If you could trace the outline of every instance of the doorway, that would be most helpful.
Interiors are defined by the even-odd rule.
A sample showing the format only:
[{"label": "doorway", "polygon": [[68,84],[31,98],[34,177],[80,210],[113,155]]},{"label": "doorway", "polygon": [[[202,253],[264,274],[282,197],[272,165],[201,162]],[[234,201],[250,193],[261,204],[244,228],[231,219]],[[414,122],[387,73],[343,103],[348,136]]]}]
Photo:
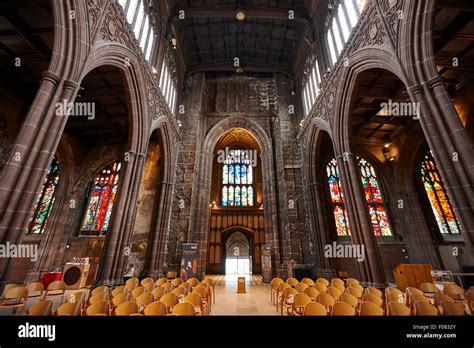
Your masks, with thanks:
[{"label": "doorway", "polygon": [[250,244],[247,238],[243,233],[239,232],[235,232],[226,240],[226,249],[225,272],[226,275],[246,275],[251,274],[251,268],[252,262],[250,254]]}]

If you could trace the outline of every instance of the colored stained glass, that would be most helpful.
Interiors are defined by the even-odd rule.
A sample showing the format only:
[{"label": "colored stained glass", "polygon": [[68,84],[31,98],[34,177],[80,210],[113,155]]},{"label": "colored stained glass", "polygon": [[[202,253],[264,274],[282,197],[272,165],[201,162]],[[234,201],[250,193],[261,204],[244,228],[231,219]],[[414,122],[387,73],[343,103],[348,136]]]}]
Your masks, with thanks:
[{"label": "colored stained glass", "polygon": [[362,185],[365,197],[368,204],[368,208],[373,228],[373,233],[377,236],[392,236],[392,233],[388,219],[379,182],[373,166],[363,158],[358,158]]},{"label": "colored stained glass", "polygon": [[253,187],[248,185],[253,185],[253,168],[251,165],[249,150],[231,150],[224,162],[222,168],[222,182],[223,186],[222,191],[221,205],[225,207],[254,206]]},{"label": "colored stained glass", "polygon": [[425,157],[425,158],[421,165],[421,173],[425,191],[428,197],[433,212],[440,231],[443,234],[459,234],[461,230],[445,188],[431,153],[430,151]]},{"label": "colored stained glass", "polygon": [[225,185],[227,185],[229,180],[228,177],[229,179],[229,169],[228,165],[224,165],[223,168],[223,173],[222,178],[223,176],[223,182],[221,182]]},{"label": "colored stained glass", "polygon": [[116,162],[104,169],[96,176],[85,215],[83,221],[81,231],[95,232],[101,234],[105,233],[108,229],[110,223],[110,219],[115,201],[119,182],[119,174],[121,167],[121,162]]},{"label": "colored stained glass", "polygon": [[331,202],[333,206],[333,213],[335,221],[336,229],[338,236],[350,236],[350,232],[349,223],[345,206],[343,193],[337,163],[338,162],[334,159],[327,164],[326,170],[328,177],[328,182],[331,199]]},{"label": "colored stained glass", "polygon": [[59,163],[54,157],[50,167],[47,176],[43,185],[39,196],[37,200],[33,215],[30,219],[28,227],[28,233],[35,234],[40,234],[44,233],[46,225],[50,216],[51,211],[53,207],[55,199],[55,193],[59,180]]}]

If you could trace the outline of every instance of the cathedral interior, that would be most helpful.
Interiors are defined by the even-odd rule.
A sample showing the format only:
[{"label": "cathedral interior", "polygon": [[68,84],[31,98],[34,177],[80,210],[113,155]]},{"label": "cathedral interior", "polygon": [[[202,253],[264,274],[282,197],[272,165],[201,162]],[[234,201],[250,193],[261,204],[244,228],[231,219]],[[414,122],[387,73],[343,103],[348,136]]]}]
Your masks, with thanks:
[{"label": "cathedral interior", "polygon": [[[470,296],[474,280],[474,37],[473,2],[468,0],[169,0],[1,0],[0,13],[0,291],[9,284],[43,283],[66,281],[66,270],[77,263],[80,277],[65,289],[119,288],[132,279],[181,279],[213,279],[216,287],[241,276],[273,299],[273,279],[343,279],[345,290],[353,278],[364,288],[419,287],[399,274],[410,271],[424,283],[454,282]],[[229,314],[216,303],[214,314]]]}]

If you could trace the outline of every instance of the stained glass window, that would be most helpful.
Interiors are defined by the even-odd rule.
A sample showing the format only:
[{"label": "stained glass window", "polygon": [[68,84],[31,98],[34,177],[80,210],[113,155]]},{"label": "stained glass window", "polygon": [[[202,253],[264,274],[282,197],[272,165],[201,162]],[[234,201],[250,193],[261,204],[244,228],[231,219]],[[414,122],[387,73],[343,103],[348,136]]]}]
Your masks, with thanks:
[{"label": "stained glass window", "polygon": [[461,230],[445,188],[433,158],[430,151],[427,153],[421,165],[421,173],[422,179],[426,193],[430,202],[431,206],[433,212],[440,231],[443,234],[459,234]]},{"label": "stained glass window", "polygon": [[373,228],[373,233],[377,236],[391,236],[393,235],[391,230],[382,195],[382,191],[373,166],[363,158],[359,158],[359,166],[361,174],[361,179],[364,193],[368,206],[369,213]]},{"label": "stained glass window", "polygon": [[336,229],[338,236],[350,236],[350,229],[347,214],[345,207],[344,198],[340,177],[337,162],[334,158],[326,167],[332,206],[332,209],[336,225]]},{"label": "stained glass window", "polygon": [[105,234],[109,226],[111,216],[117,192],[119,180],[119,175],[121,167],[121,162],[115,162],[103,169],[96,177],[93,186],[91,190],[86,212],[82,224],[81,231],[90,234]]},{"label": "stained glass window", "polygon": [[55,198],[54,194],[59,181],[59,163],[54,157],[50,167],[47,176],[43,185],[39,196],[37,200],[33,215],[30,219],[28,227],[28,233],[35,234],[40,234],[44,233],[46,225],[50,216],[50,214],[54,204]]},{"label": "stained glass window", "polygon": [[256,159],[251,157],[256,156],[256,152],[249,150],[230,150],[222,167],[222,192],[221,205],[224,207],[243,206],[254,206],[253,176],[253,169],[252,165]]}]

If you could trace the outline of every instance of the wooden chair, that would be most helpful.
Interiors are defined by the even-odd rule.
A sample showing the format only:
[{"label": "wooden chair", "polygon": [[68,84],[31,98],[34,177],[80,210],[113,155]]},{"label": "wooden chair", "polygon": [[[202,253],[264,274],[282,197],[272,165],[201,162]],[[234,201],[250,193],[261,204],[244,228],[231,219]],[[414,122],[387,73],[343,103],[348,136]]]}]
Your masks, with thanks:
[{"label": "wooden chair", "polygon": [[396,288],[386,288],[384,292],[385,292],[385,299],[386,303],[393,301],[403,304],[406,304],[406,298],[404,293],[400,290]]},{"label": "wooden chair", "polygon": [[446,284],[443,290],[444,294],[445,294],[451,297],[456,301],[466,301],[464,289],[459,286],[455,284]]},{"label": "wooden chair", "polygon": [[469,291],[466,297],[467,303],[468,306],[472,314],[474,314],[474,291]]},{"label": "wooden chair", "polygon": [[332,308],[331,316],[355,316],[356,312],[355,313],[355,308],[349,304],[345,302],[336,302]]},{"label": "wooden chair", "polygon": [[167,283],[169,281],[165,278],[159,278],[155,283],[155,284],[157,287]]},{"label": "wooden chair", "polygon": [[387,314],[390,316],[410,316],[411,314],[411,309],[404,304],[405,303],[400,303],[396,301],[389,301],[387,307]]},{"label": "wooden chair", "polygon": [[345,293],[348,293],[354,296],[359,299],[361,299],[363,295],[363,289],[361,290],[360,288],[351,286],[352,287],[346,288]]},{"label": "wooden chair", "polygon": [[146,291],[145,287],[141,286],[139,286],[135,288],[131,291],[132,298],[135,298],[141,295],[146,292]]},{"label": "wooden chair", "polygon": [[18,286],[14,287],[10,287],[4,294],[3,298],[0,302],[0,308],[12,308],[12,314],[16,314],[19,308],[24,308],[28,298],[28,291],[25,287]]},{"label": "wooden chair", "polygon": [[310,302],[306,304],[303,315],[306,316],[327,316],[327,310],[325,306],[317,302]]},{"label": "wooden chair", "polygon": [[208,286],[209,295],[210,297],[213,301],[215,304],[215,285],[213,279],[206,277],[203,281],[202,283],[205,284],[209,285]]},{"label": "wooden chair", "polygon": [[174,306],[172,310],[172,313],[177,315],[180,316],[194,316],[196,315],[194,306],[192,303],[186,302],[182,302],[184,303],[179,303]]},{"label": "wooden chair", "polygon": [[129,279],[128,279],[125,284],[125,286],[127,289],[127,291],[131,292],[136,288],[139,286],[139,282],[138,278],[134,277]]},{"label": "wooden chair", "polygon": [[289,310],[292,308],[293,304],[293,300],[294,296],[299,292],[295,289],[290,287],[284,289],[281,298],[280,306],[281,310],[281,315],[283,315],[283,308],[287,309],[286,310],[287,315],[289,314]]},{"label": "wooden chair", "polygon": [[318,278],[316,281],[316,283],[322,283],[322,284],[326,286],[324,287],[329,287],[330,284],[328,280],[324,278]]},{"label": "wooden chair", "polygon": [[442,302],[443,316],[465,316],[466,314],[465,308],[464,308],[463,304],[454,302],[450,302],[446,301],[447,302]]},{"label": "wooden chair", "polygon": [[335,300],[334,299],[331,295],[324,293],[320,293],[317,298],[317,302],[325,306],[326,308],[328,313],[330,313],[331,310],[333,305],[335,304]]},{"label": "wooden chair", "polygon": [[171,283],[174,287],[175,288],[179,286],[179,285],[183,283],[183,280],[180,278],[176,278],[172,280]]},{"label": "wooden chair", "polygon": [[167,308],[167,312],[170,313],[172,308],[179,302],[178,296],[172,293],[166,293],[161,297],[159,301],[163,302],[166,306]]},{"label": "wooden chair", "polygon": [[111,293],[112,297],[114,297],[118,295],[127,291],[127,288],[124,286],[120,286],[118,287],[114,289],[113,289]]},{"label": "wooden chair", "polygon": [[37,316],[52,316],[53,314],[53,302],[49,300],[44,300],[36,303],[31,306],[28,310],[28,315]]},{"label": "wooden chair", "polygon": [[151,293],[151,292],[155,287],[155,286],[154,282],[148,282],[142,285],[145,289],[146,292]]},{"label": "wooden chair", "polygon": [[378,305],[373,302],[369,301],[363,301],[360,306],[360,316],[383,316],[384,314],[384,310]]},{"label": "wooden chair", "polygon": [[314,285],[314,281],[312,279],[308,278],[303,278],[301,282],[302,283],[304,283],[310,287],[313,287]]},{"label": "wooden chair", "polygon": [[191,278],[187,280],[186,283],[190,284],[192,287],[196,287],[199,283],[199,280],[196,278]]},{"label": "wooden chair", "polygon": [[83,291],[77,291],[67,296],[67,302],[72,303],[78,303],[80,307],[80,311],[81,315],[85,310],[86,306],[86,293]]},{"label": "wooden chair", "polygon": [[82,311],[80,302],[66,302],[61,305],[60,305],[55,313],[59,316],[80,316]]},{"label": "wooden chair", "polygon": [[368,287],[365,289],[365,293],[370,294],[377,296],[382,299],[383,297],[383,292],[378,289],[374,287]]},{"label": "wooden chair", "polygon": [[154,297],[155,301],[157,301],[166,293],[166,289],[160,286],[155,288],[151,292]]},{"label": "wooden chair", "polygon": [[35,297],[43,298],[44,291],[44,287],[43,283],[39,282],[32,282],[25,286],[28,291],[28,298],[37,298]]},{"label": "wooden chair", "polygon": [[116,296],[112,298],[112,304],[114,308],[118,307],[120,305],[125,302],[129,301],[131,298],[131,294],[127,292],[123,292],[125,293],[121,293]]},{"label": "wooden chair", "polygon": [[330,283],[331,286],[337,288],[343,292],[345,289],[345,283],[342,279],[338,278],[333,278]]},{"label": "wooden chair", "polygon": [[209,292],[207,288],[203,286],[199,285],[194,288],[192,293],[198,293],[202,298],[204,306],[208,313],[209,314],[211,310],[211,306]]},{"label": "wooden chair", "polygon": [[304,290],[309,287],[308,286],[306,283],[301,282],[299,283],[295,286],[295,289],[300,293],[304,293]]},{"label": "wooden chair", "polygon": [[382,298],[375,294],[371,293],[367,293],[363,295],[362,300],[363,301],[367,301],[372,302],[379,306],[379,307],[383,307],[384,302]]},{"label": "wooden chair", "polygon": [[416,301],[414,307],[414,315],[417,316],[438,316],[439,314],[438,309],[434,306],[429,303],[429,301],[427,302]]},{"label": "wooden chair", "polygon": [[318,290],[321,293],[326,293],[327,289],[327,286],[321,282],[317,282],[314,284],[314,288]]},{"label": "wooden chair", "polygon": [[136,303],[132,301],[126,301],[115,308],[115,312],[114,310],[116,316],[129,316],[133,314],[137,314],[139,313],[139,309]]},{"label": "wooden chair", "polygon": [[110,313],[110,309],[109,302],[105,301],[101,301],[101,302],[96,303],[87,307],[86,311],[86,315],[88,316],[92,316],[103,315],[108,316]]},{"label": "wooden chair", "polygon": [[190,293],[185,297],[184,302],[188,302],[192,304],[195,308],[195,311],[196,315],[204,315],[204,305],[202,297],[197,293]]},{"label": "wooden chair", "polygon": [[177,295],[178,297],[182,296],[186,296],[187,295],[187,291],[186,288],[182,287],[178,287],[174,289],[173,288],[172,293],[173,293]]},{"label": "wooden chair", "polygon": [[294,288],[299,282],[296,278],[291,277],[287,279],[286,283],[287,283],[292,287]]},{"label": "wooden chair", "polygon": [[145,286],[145,284],[151,283],[154,284],[154,279],[150,277],[149,277],[142,279],[140,283],[140,285]]},{"label": "wooden chair", "polygon": [[109,300],[108,295],[107,293],[96,293],[96,294],[90,297],[88,302],[90,303],[88,304],[93,304],[102,301],[107,301]]},{"label": "wooden chair", "polygon": [[61,301],[62,303],[63,299],[66,289],[66,286],[64,282],[60,280],[56,281],[54,281],[48,285],[47,289],[44,293],[43,299],[47,299],[49,297],[54,297],[59,296],[61,297]]},{"label": "wooden chair", "polygon": [[304,312],[305,307],[307,303],[311,302],[311,298],[307,295],[303,293],[298,293],[294,295],[293,300],[291,313],[295,316],[302,316]]},{"label": "wooden chair", "polygon": [[109,290],[107,286],[101,286],[94,288],[91,292],[91,297],[98,294],[102,294],[104,293],[108,295],[109,291]]},{"label": "wooden chair", "polygon": [[154,301],[146,306],[143,312],[145,316],[165,316],[167,313],[167,305],[160,301]]},{"label": "wooden chair", "polygon": [[6,284],[3,291],[1,299],[2,301],[5,295],[9,290],[14,288],[17,287],[22,287],[22,285],[18,284],[8,283],[10,284]]},{"label": "wooden chair", "polygon": [[276,295],[276,308],[278,312],[278,310],[279,304],[281,300],[281,295],[286,288],[290,288],[290,285],[287,283],[282,283],[278,285]]},{"label": "wooden chair", "polygon": [[417,293],[411,296],[411,306],[413,309],[416,302],[430,303],[430,299],[424,296],[425,295],[421,295]]},{"label": "wooden chair", "polygon": [[330,295],[337,301],[341,295],[342,293],[343,292],[339,289],[335,287],[332,286],[328,288],[327,289],[326,293]]},{"label": "wooden chair", "polygon": [[169,282],[162,284],[161,287],[165,288],[167,293],[170,293],[174,288],[174,286],[170,283],[172,282]]},{"label": "wooden chair", "polygon": [[340,295],[339,300],[340,302],[344,302],[350,305],[354,308],[357,308],[359,303],[359,300],[354,296],[348,293],[344,293]]},{"label": "wooden chair", "polygon": [[439,292],[439,290],[436,286],[435,284],[426,282],[420,285],[419,289],[423,292],[425,296],[432,298],[436,295],[435,294]]},{"label": "wooden chair", "polygon": [[346,287],[348,287],[352,284],[354,284],[359,285],[360,283],[357,279],[353,278],[349,278],[345,280]]},{"label": "wooden chair", "polygon": [[407,300],[407,304],[411,306],[412,307],[414,306],[414,302],[411,298],[415,295],[420,295],[424,296],[423,292],[420,290],[416,288],[412,287],[408,287],[405,289]]},{"label": "wooden chair", "polygon": [[437,306],[439,310],[442,308],[442,303],[445,302],[454,302],[454,299],[451,297],[441,292],[439,292],[435,294],[434,301],[435,306]]},{"label": "wooden chair", "polygon": [[193,288],[191,284],[187,283],[183,283],[179,285],[179,288],[182,288],[186,289],[186,293],[189,294],[192,292]]},{"label": "wooden chair", "polygon": [[312,287],[309,287],[305,289],[304,293],[310,297],[312,301],[316,301],[316,297],[318,296],[320,292],[316,289]]},{"label": "wooden chair", "polygon": [[151,303],[155,301],[155,299],[152,293],[146,292],[135,298],[135,302],[139,308],[139,312],[142,312],[145,307]]}]

